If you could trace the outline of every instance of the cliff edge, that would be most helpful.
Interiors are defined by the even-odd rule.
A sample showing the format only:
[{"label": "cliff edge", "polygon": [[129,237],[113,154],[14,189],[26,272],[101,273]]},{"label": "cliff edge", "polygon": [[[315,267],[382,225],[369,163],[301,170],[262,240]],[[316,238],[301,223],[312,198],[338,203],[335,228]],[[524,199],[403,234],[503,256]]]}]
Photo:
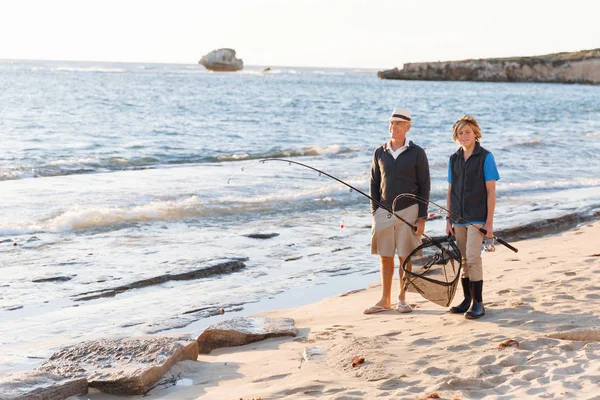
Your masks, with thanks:
[{"label": "cliff edge", "polygon": [[405,63],[401,71],[397,68],[377,72],[378,77],[382,79],[453,81],[523,82],[570,83],[593,84],[600,84],[600,47],[599,49],[558,53],[538,56],[524,57],[497,58],[470,60],[439,62]]}]

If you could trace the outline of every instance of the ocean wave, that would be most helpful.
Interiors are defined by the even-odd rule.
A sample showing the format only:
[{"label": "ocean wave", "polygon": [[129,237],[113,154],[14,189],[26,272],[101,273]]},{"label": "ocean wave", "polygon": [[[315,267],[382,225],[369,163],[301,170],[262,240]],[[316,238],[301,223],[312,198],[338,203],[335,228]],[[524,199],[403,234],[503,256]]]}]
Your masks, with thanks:
[{"label": "ocean wave", "polygon": [[[195,195],[173,200],[156,200],[141,205],[121,206],[94,206],[73,208],[45,219],[28,222],[5,223],[0,221],[0,237],[48,232],[56,233],[92,229],[120,229],[131,224],[167,221],[202,220],[208,218],[239,217],[253,219],[271,215],[310,212],[361,206],[368,209],[368,199],[355,191],[349,191],[347,187],[335,181],[325,180],[315,185],[298,187],[292,186],[284,190],[269,191],[263,186],[253,193],[227,194],[210,199]],[[517,193],[529,191],[573,189],[592,186],[600,186],[600,179],[581,179],[573,181],[536,181],[525,183],[511,183],[498,186],[499,193]],[[347,183],[368,194],[368,177],[346,179]],[[445,185],[434,185],[431,192],[431,199],[443,203],[446,189]]]},{"label": "ocean wave", "polygon": [[56,67],[51,70],[57,71],[76,72],[108,72],[112,73],[117,72],[126,72],[126,69],[121,68],[101,67]]},{"label": "ocean wave", "polygon": [[543,144],[542,140],[538,139],[532,139],[534,140],[530,140],[517,143],[513,144],[514,146],[527,147],[535,147],[539,146]]},{"label": "ocean wave", "polygon": [[[194,195],[172,200],[156,200],[145,204],[128,206],[96,206],[72,208],[59,214],[38,221],[9,223],[0,221],[0,237],[4,236],[51,232],[55,233],[102,228],[119,228],[125,225],[150,222],[192,220],[244,215],[250,218],[266,214],[276,214],[292,210],[296,212],[313,211],[326,208],[349,206],[362,203],[368,204],[360,194],[350,193],[346,187],[335,182],[325,181],[321,184],[307,188],[292,188],[288,190],[265,194],[263,189],[254,194],[223,195],[213,199],[207,199]],[[348,181],[356,187],[366,186],[366,180]]]},{"label": "ocean wave", "polygon": [[558,190],[575,189],[600,186],[600,178],[573,178],[575,179],[551,180],[541,180],[507,183],[498,182],[497,191],[503,193],[524,192],[535,191]]},{"label": "ocean wave", "polygon": [[4,236],[35,233],[40,232],[64,232],[77,230],[108,227],[109,226],[157,221],[180,220],[203,216],[205,214],[204,207],[198,196],[194,196],[183,199],[170,201],[154,201],[144,205],[129,207],[98,207],[80,208],[69,210],[54,217],[45,220],[29,223],[0,225],[0,236]]},{"label": "ocean wave", "polygon": [[299,149],[270,150],[264,153],[235,153],[212,156],[187,155],[179,156],[166,156],[162,155],[135,157],[129,158],[117,156],[104,158],[88,157],[62,159],[50,161],[43,165],[5,166],[0,166],[0,181],[15,180],[29,178],[49,177],[71,175],[97,173],[117,171],[146,169],[161,165],[174,165],[254,160],[268,158],[287,158],[311,156],[320,156],[353,153],[361,151],[361,149],[333,145],[324,147],[310,146]]},{"label": "ocean wave", "polygon": [[330,146],[321,147],[315,146],[310,146],[299,149],[275,150],[269,152],[252,154],[246,153],[225,154],[216,157],[216,161],[234,161],[258,159],[269,158],[296,157],[315,156],[351,153],[360,151],[360,149],[352,148],[345,148],[338,145],[332,145]]}]

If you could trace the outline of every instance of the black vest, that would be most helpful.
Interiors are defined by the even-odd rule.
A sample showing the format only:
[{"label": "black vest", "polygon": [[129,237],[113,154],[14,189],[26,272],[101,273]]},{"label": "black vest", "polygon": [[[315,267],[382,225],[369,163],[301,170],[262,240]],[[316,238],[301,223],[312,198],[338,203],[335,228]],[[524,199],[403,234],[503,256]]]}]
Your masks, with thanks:
[{"label": "black vest", "polygon": [[464,160],[462,147],[450,157],[451,177],[452,182],[450,208],[451,212],[463,218],[463,220],[454,216],[450,216],[453,223],[478,222],[485,222],[487,219],[487,191],[484,176],[484,166],[485,160],[489,152],[480,146],[480,142],[476,142],[473,152],[466,162]]}]

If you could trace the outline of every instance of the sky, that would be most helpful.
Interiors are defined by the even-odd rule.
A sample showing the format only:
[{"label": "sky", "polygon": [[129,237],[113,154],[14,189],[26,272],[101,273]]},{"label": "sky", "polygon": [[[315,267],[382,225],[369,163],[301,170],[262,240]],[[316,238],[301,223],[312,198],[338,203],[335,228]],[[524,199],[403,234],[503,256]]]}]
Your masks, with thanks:
[{"label": "sky", "polygon": [[193,64],[211,50],[223,47],[233,48],[246,65],[335,67],[388,69],[409,62],[458,60],[472,58],[524,56],[600,48],[600,1],[596,0],[502,0],[342,0],[171,0],[167,1],[109,0],[0,0],[0,59],[18,59],[184,63]]}]

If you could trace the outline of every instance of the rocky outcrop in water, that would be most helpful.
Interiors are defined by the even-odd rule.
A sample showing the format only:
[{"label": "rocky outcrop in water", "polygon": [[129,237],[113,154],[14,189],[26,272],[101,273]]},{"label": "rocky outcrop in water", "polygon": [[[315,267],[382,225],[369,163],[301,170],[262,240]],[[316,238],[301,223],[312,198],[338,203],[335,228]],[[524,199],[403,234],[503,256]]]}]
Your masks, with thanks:
[{"label": "rocky outcrop in water", "polygon": [[401,70],[397,68],[378,72],[377,76],[383,79],[418,80],[451,81],[479,81],[502,82],[532,82],[600,84],[600,49],[575,52],[561,53],[529,57],[499,58],[440,62],[406,63]]},{"label": "rocky outcrop in water", "polygon": [[285,336],[296,336],[298,331],[292,318],[282,318],[238,317],[209,326],[198,338],[199,352],[206,355],[215,349],[225,347],[240,346],[269,338]]},{"label": "rocky outcrop in water", "polygon": [[237,271],[246,267],[243,262],[248,258],[240,258],[240,259],[226,262],[207,267],[203,267],[199,269],[177,274],[166,274],[134,282],[113,288],[96,290],[89,292],[81,293],[71,297],[76,297],[75,301],[87,301],[107,297],[113,297],[120,293],[133,289],[137,289],[162,284],[169,281],[176,281],[191,280],[210,277],[221,274],[229,273]]},{"label": "rocky outcrop in water", "polygon": [[186,338],[170,337],[144,337],[133,339],[111,340],[100,340],[84,342],[74,346],[64,348],[55,353],[38,370],[74,379],[79,378],[85,378],[90,387],[95,388],[105,393],[125,395],[145,394],[176,362],[184,360],[196,360],[198,356],[198,346],[196,341],[190,341]]},{"label": "rocky outcrop in water", "polygon": [[85,378],[66,378],[46,372],[32,371],[0,376],[0,399],[5,400],[60,400],[69,398],[73,396],[88,394],[88,384]]},{"label": "rocky outcrop in water", "polygon": [[214,50],[202,57],[199,63],[211,71],[226,72],[238,71],[243,69],[243,59],[236,59],[236,51],[228,48],[223,48]]}]

